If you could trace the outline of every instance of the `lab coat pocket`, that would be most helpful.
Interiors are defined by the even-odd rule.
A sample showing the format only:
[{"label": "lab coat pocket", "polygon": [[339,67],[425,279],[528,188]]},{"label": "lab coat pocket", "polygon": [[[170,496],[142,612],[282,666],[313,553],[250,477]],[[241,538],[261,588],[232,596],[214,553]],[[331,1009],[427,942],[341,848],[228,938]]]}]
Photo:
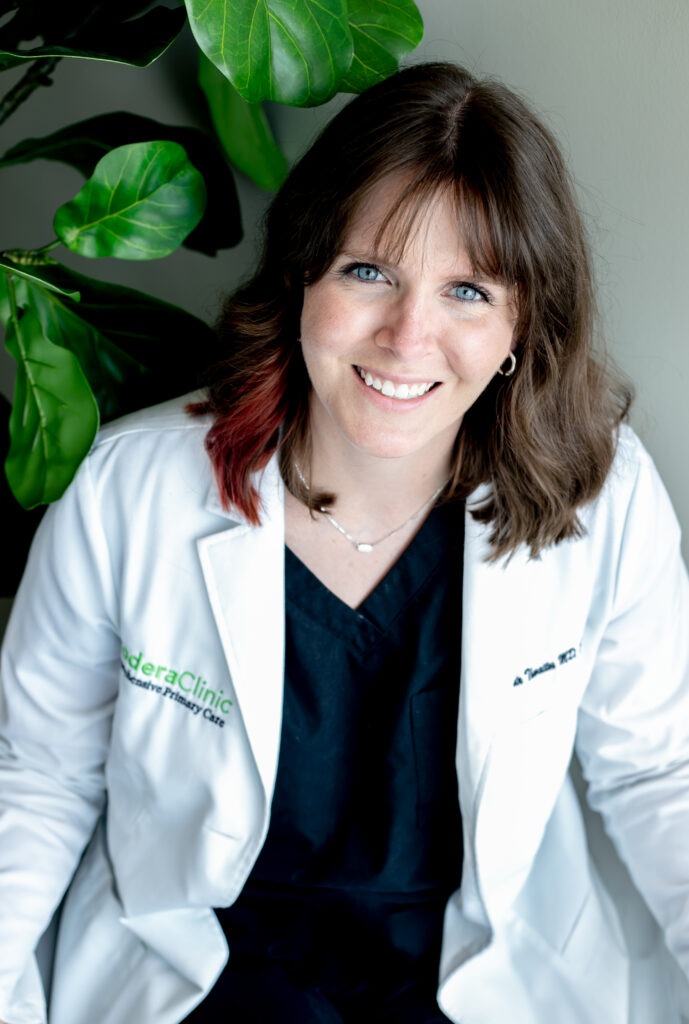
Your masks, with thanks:
[{"label": "lab coat pocket", "polygon": [[544,829],[560,796],[570,760],[576,726],[576,709],[562,704],[540,711],[525,720],[510,722],[495,732],[486,761],[481,789],[477,794],[475,829],[475,842],[479,872],[491,899],[503,908],[511,903],[529,871],[543,839]]},{"label": "lab coat pocket", "polygon": [[243,884],[258,851],[260,834],[233,835],[218,831],[205,823],[203,809],[172,822],[157,805],[147,807],[140,817],[136,836],[118,836],[111,844],[118,889],[127,915],[134,917],[184,907],[203,908],[226,905],[234,899]]},{"label": "lab coat pocket", "polygon": [[128,996],[132,989],[131,980],[146,959],[146,952],[140,941],[121,924],[123,909],[115,891],[102,821],[84,856],[67,895],[61,917],[56,948],[49,1018],[51,1024],[115,1024],[125,1018],[134,1024],[142,1018],[137,1016],[136,1003],[130,1006]]},{"label": "lab coat pocket", "polygon": [[550,816],[539,848],[510,915],[520,934],[527,936],[542,963],[549,962],[555,991],[560,984],[574,1005],[581,1000],[579,1012],[582,1021],[628,1024],[629,982],[629,961],[615,909],[589,857],[587,839],[574,786],[568,776],[563,784]]},{"label": "lab coat pocket", "polygon": [[[569,998],[574,1006],[577,999],[581,1001],[581,1021],[611,1024],[615,1022],[629,1023],[630,967],[629,961],[621,945],[616,924],[601,901],[601,894],[595,886],[590,888],[562,946],[555,950],[536,927],[522,918],[521,929],[530,933],[535,950],[541,947],[544,964],[546,947],[554,986],[561,985],[563,993],[569,991]],[[552,893],[551,899],[557,902],[558,894]]]},{"label": "lab coat pocket", "polygon": [[50,1024],[146,1024],[177,1024],[197,1003],[224,962],[225,950],[220,931],[209,911],[192,913],[186,928],[175,927],[175,916],[158,915],[157,930],[180,957],[202,961],[205,969],[193,972],[180,969],[184,964],[173,964],[173,957],[158,953],[152,943],[141,938],[126,917],[114,886],[111,867],[101,822],[84,856],[65,901],[58,936],[49,1018]]}]

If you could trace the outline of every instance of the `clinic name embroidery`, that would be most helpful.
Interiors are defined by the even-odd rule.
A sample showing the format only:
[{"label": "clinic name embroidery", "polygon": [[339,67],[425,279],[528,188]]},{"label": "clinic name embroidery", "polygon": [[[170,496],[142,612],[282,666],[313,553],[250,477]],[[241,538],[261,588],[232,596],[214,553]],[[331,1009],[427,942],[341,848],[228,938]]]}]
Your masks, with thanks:
[{"label": "clinic name embroidery", "polygon": [[[173,701],[188,711],[221,728],[225,726],[225,718],[234,702],[224,695],[224,690],[215,691],[209,688],[206,680],[188,670],[180,671],[168,666],[148,661],[142,651],[131,653],[124,645],[121,650],[121,665],[125,676],[131,684],[150,691]],[[197,702],[189,698],[196,697]]]},{"label": "clinic name embroidery", "polygon": [[569,649],[557,655],[556,661],[548,661],[535,668],[528,667],[523,670],[523,677],[518,675],[513,682],[514,687],[523,685],[525,681],[524,676],[528,681],[546,672],[553,671],[559,666],[563,665],[577,657],[577,649],[571,646]]}]

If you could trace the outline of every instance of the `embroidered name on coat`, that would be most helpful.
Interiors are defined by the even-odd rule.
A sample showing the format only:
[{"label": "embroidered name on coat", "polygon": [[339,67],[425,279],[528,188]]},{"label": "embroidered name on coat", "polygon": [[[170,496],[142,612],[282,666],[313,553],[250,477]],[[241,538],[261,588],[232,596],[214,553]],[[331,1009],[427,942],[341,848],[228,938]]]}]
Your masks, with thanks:
[{"label": "embroidered name on coat", "polygon": [[575,647],[571,647],[566,650],[558,654],[554,660],[550,660],[537,667],[528,667],[523,670],[522,675],[517,675],[513,682],[513,687],[520,686],[538,676],[551,671],[573,660],[577,657],[577,651]]}]

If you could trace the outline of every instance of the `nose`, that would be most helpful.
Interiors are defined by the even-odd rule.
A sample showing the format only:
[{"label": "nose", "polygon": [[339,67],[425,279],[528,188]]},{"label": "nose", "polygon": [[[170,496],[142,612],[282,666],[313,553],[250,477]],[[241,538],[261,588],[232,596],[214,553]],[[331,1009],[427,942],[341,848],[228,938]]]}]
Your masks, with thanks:
[{"label": "nose", "polygon": [[392,353],[400,359],[416,359],[428,353],[432,346],[432,325],[430,311],[421,295],[408,293],[395,296],[383,311],[375,337],[376,344]]}]

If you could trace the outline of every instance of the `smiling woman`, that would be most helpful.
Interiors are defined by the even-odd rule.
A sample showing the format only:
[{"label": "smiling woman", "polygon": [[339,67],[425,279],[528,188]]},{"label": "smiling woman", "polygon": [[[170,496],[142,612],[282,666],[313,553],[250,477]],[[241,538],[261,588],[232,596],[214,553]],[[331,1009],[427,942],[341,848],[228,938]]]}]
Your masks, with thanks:
[{"label": "smiling woman", "polygon": [[[268,213],[263,257],[255,276],[226,302],[218,329],[228,354],[202,393],[108,425],[68,493],[44,518],[7,633],[0,712],[0,1017],[17,1024],[46,1019],[30,952],[66,888],[48,1014],[49,1024],[270,1024],[443,1024],[448,1021],[478,1024],[680,1024],[679,1003],[668,986],[667,948],[689,974],[689,801],[689,588],[673,512],[648,455],[623,422],[630,396],[594,352],[590,262],[571,184],[553,137],[520,98],[451,64],[407,68],[358,97],[340,112],[291,172]],[[625,941],[625,921],[599,876],[569,767],[577,753],[588,794],[663,931],[656,946]]]},{"label": "smiling woman", "polygon": [[[408,268],[401,265],[399,282],[393,272],[397,264],[412,260],[424,266],[433,255],[436,274],[444,270],[445,305],[461,307],[453,334],[467,336],[466,324],[509,322],[511,337],[471,382],[463,378],[462,432],[454,431],[448,496],[466,498],[482,481],[500,481],[477,516],[490,524],[496,557],[525,542],[533,551],[578,533],[577,508],[596,495],[605,481],[614,453],[614,427],[629,406],[629,394],[592,355],[593,307],[588,253],[571,183],[554,139],[523,102],[498,82],[474,82],[461,70],[422,65],[369,91],[342,111],[293,170],[269,212],[263,264],[256,278],[227,305],[224,327],[238,374],[228,390],[221,379],[210,388],[216,423],[209,437],[223,491],[253,518],[258,512],[248,475],[261,466],[276,442],[279,423],[281,468],[290,492],[313,510],[327,505],[338,481],[315,472],[317,455],[309,449],[320,433],[307,430],[313,399],[298,340],[302,298],[307,325],[313,290],[352,299],[352,308],[384,307],[390,323],[377,327],[377,345],[400,328],[420,344],[438,323],[421,304],[420,283],[410,290]],[[359,366],[393,396],[403,385],[442,383],[425,377],[432,364],[427,351],[420,366],[388,349],[383,362]],[[409,468],[407,509],[431,490],[442,469],[427,465],[423,480]],[[245,461],[235,456],[248,440],[244,428],[252,401],[261,403],[262,419]],[[373,472],[389,518],[406,510],[392,507],[385,475],[402,467],[399,462]],[[366,507],[347,510],[353,526],[361,531],[376,514],[369,486]],[[239,380],[255,378],[264,366],[272,387],[236,393]],[[510,382],[496,371],[510,351],[519,366]],[[427,402],[441,407],[451,389],[431,388]],[[299,463],[315,486],[308,498],[294,467]],[[354,298],[358,287],[371,287],[371,298]],[[344,513],[346,497],[340,488],[337,502]],[[225,443],[236,453],[233,459],[224,458]],[[237,346],[238,332],[252,342]],[[351,469],[360,478],[361,464]]]}]

